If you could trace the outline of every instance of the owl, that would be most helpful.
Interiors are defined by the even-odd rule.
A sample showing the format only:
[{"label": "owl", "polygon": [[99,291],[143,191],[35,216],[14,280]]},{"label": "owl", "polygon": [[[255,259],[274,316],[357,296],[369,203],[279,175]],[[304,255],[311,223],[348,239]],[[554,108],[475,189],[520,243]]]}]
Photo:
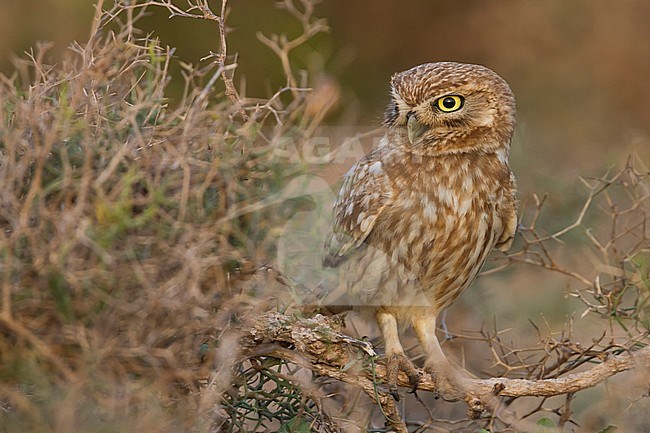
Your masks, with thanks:
[{"label": "owl", "polygon": [[340,285],[347,294],[348,300],[363,316],[375,319],[384,340],[387,370],[386,383],[392,395],[399,400],[396,383],[399,372],[404,371],[415,388],[420,376],[401,345],[399,331],[411,326],[426,356],[424,371],[429,372],[441,393],[457,391],[464,376],[444,356],[436,335],[436,318],[472,283],[493,248],[505,251],[511,246],[516,230],[516,184],[508,162],[510,145],[515,125],[515,100],[509,84],[485,66],[447,62],[424,64],[394,75],[391,80],[391,98],[384,116],[385,133],[379,145],[354,165],[346,175],[334,206],[334,215],[331,230],[325,242],[323,266],[340,268]]}]

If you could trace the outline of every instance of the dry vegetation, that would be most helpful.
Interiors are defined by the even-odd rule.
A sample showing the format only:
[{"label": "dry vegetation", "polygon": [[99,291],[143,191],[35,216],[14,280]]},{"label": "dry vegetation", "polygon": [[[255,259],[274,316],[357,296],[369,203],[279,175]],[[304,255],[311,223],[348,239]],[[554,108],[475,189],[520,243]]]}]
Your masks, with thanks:
[{"label": "dry vegetation", "polygon": [[[293,179],[314,168],[299,160],[275,157],[278,141],[290,136],[298,146],[313,134],[333,100],[308,89],[310,78],[292,68],[291,51],[328,26],[313,16],[314,4],[306,0],[279,4],[302,25],[303,32],[292,40],[282,35],[257,35],[277,56],[287,79],[286,86],[266,100],[240,95],[234,83],[235,57],[226,55],[226,3],[215,13],[204,0],[194,0],[189,8],[162,0],[110,5],[99,2],[90,41],[73,46],[67,59],[53,66],[44,63],[45,45],[19,64],[13,77],[0,77],[0,287],[0,432],[131,431],[336,431],[387,423],[389,428],[417,431],[523,431],[535,428],[576,428],[570,404],[577,389],[555,388],[567,397],[557,408],[546,404],[547,392],[502,393],[478,419],[441,419],[427,407],[418,420],[405,419],[381,387],[382,367],[370,344],[341,334],[338,319],[293,317],[269,290],[297,289],[291,279],[271,268],[282,227],[306,203],[294,195],[285,200],[269,200]],[[484,330],[479,336],[494,357],[492,376],[535,380],[554,379],[598,365],[605,371],[588,385],[592,386],[615,372],[633,368],[638,359],[629,353],[647,353],[650,318],[649,184],[647,168],[631,160],[622,170],[601,179],[584,180],[591,194],[576,222],[560,232],[548,235],[536,225],[545,200],[540,199],[523,214],[519,249],[501,260],[504,267],[523,263],[567,275],[581,286],[571,294],[585,303],[585,313],[601,317],[608,329],[586,348],[573,341],[570,325],[559,339],[540,334],[540,347],[521,349],[508,346],[497,331]],[[174,16],[209,20],[219,29],[221,37],[200,66],[181,64],[182,78],[169,75],[173,51],[137,30],[137,20],[150,7],[164,7]],[[590,272],[562,264],[563,241],[571,232],[594,252]],[[528,415],[510,410],[519,395],[543,395]],[[168,101],[165,90],[171,79],[184,79],[185,91],[180,100]],[[526,420],[545,411],[549,417],[532,427]],[[357,395],[353,388],[362,388],[370,398]],[[279,309],[286,315],[261,315]],[[287,322],[290,338],[281,334]],[[617,370],[617,359],[628,363]]]},{"label": "dry vegetation", "polygon": [[[300,88],[282,89],[272,100],[239,102],[229,79],[235,67],[223,53],[209,57],[199,66],[182,65],[185,93],[180,101],[167,101],[165,95],[172,52],[137,30],[136,22],[143,9],[99,4],[90,42],[73,46],[71,55],[57,66],[44,63],[45,46],[20,64],[15,75],[2,78],[0,93],[0,195],[2,310],[0,317],[1,431],[168,431],[173,427],[200,425],[204,416],[194,397],[209,374],[221,331],[236,317],[239,292],[237,281],[251,263],[264,263],[273,253],[277,227],[287,219],[293,204],[270,206],[233,218],[235,210],[262,201],[305,167],[270,158],[271,142],[297,125],[309,103]],[[216,51],[226,46],[215,40]]]}]

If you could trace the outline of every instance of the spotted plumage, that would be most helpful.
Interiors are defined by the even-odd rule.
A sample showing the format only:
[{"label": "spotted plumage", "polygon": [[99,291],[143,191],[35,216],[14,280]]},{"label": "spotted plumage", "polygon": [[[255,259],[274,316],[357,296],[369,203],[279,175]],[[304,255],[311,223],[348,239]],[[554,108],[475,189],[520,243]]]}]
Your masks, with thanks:
[{"label": "spotted plumage", "polygon": [[515,122],[515,104],[513,94],[505,81],[484,66],[443,62],[425,64],[394,75],[391,81],[391,99],[384,120],[386,132],[379,146],[354,165],[346,175],[334,208],[334,221],[325,245],[324,266],[341,268],[341,283],[346,289],[349,301],[359,310],[374,315],[384,338],[389,366],[389,387],[396,396],[395,382],[398,370],[403,369],[416,382],[418,376],[399,343],[398,325],[413,327],[428,357],[425,368],[441,380],[450,372],[435,335],[435,321],[440,311],[451,304],[474,279],[493,248],[507,250],[512,243],[516,226],[515,181],[508,164],[508,155]]}]

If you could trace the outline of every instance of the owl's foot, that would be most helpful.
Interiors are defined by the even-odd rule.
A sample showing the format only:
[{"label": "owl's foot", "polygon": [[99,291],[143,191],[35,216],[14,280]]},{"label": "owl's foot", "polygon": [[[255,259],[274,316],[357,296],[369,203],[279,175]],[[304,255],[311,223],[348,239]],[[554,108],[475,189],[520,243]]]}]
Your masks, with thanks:
[{"label": "owl's foot", "polygon": [[454,368],[451,364],[445,363],[438,364],[426,363],[424,367],[424,371],[430,374],[434,382],[437,396],[447,401],[457,401],[462,399],[466,396],[469,377],[469,374]]},{"label": "owl's foot", "polygon": [[400,401],[397,384],[399,372],[402,371],[406,374],[414,391],[417,389],[421,376],[420,372],[413,364],[407,356],[403,353],[390,353],[385,356],[385,362],[387,371],[386,378],[386,383],[390,393],[396,401]]}]

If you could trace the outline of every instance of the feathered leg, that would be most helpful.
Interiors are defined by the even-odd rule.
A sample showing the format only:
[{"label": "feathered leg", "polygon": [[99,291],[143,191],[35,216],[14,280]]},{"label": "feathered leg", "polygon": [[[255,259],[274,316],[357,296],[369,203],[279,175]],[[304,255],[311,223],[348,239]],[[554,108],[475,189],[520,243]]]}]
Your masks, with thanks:
[{"label": "feathered leg", "polygon": [[408,377],[414,389],[416,389],[420,378],[418,371],[405,353],[399,339],[398,328],[396,318],[391,314],[380,311],[376,313],[376,319],[385,344],[386,361],[387,375],[386,379],[389,391],[395,400],[399,401],[399,395],[397,389],[397,382],[399,371],[404,371]]},{"label": "feathered leg", "polygon": [[436,317],[432,315],[427,317],[421,318],[414,321],[413,328],[420,343],[426,355],[427,359],[424,367],[425,371],[431,374],[436,385],[437,391],[442,395],[455,398],[459,397],[463,389],[464,375],[452,365],[443,352],[439,343],[436,333]]}]

